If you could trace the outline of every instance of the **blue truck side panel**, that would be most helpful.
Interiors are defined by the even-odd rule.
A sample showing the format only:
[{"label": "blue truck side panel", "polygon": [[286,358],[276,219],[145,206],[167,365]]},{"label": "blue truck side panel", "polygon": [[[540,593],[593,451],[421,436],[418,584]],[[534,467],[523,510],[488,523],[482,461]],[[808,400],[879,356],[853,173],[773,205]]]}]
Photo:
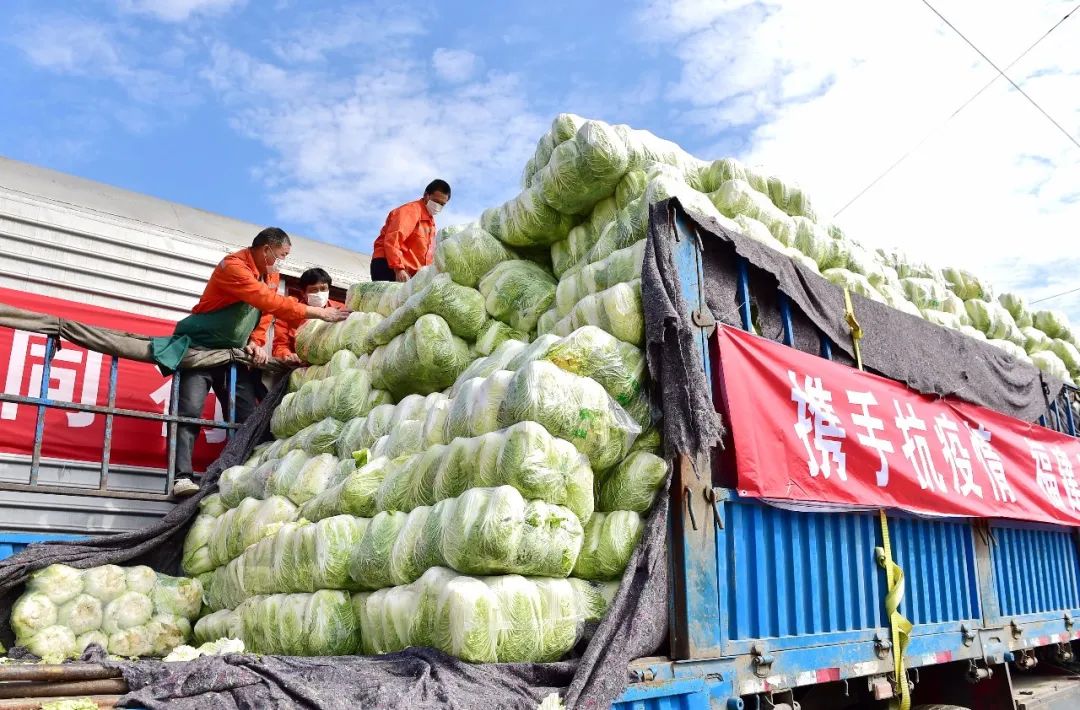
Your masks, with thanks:
[{"label": "blue truck side panel", "polygon": [[1072,530],[1048,525],[1014,523],[991,523],[993,540],[992,551],[994,585],[1003,619],[1080,609],[1080,588],[1077,577],[1080,564],[1075,534]]},{"label": "blue truck side panel", "polygon": [[69,541],[79,539],[84,536],[68,534],[49,534],[16,532],[0,531],[0,560],[5,559],[24,550],[29,544],[48,541]]}]

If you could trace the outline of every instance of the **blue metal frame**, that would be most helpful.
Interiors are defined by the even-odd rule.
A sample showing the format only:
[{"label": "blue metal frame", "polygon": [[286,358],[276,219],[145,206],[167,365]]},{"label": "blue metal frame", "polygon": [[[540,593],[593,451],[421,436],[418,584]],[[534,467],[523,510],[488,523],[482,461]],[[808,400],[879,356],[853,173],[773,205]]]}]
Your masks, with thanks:
[{"label": "blue metal frame", "polygon": [[[47,337],[38,397],[27,397],[0,392],[0,401],[36,407],[36,418],[29,479],[27,483],[0,482],[0,491],[38,492],[51,494],[92,496],[147,500],[170,500],[175,473],[176,436],[178,424],[189,424],[225,430],[230,438],[239,425],[235,424],[237,363],[231,363],[228,380],[227,421],[210,420],[178,416],[180,372],[172,376],[169,414],[120,408],[116,407],[118,384],[119,357],[111,354],[106,406],[57,401],[49,397],[49,384],[51,380],[53,359],[61,347],[57,336]],[[105,415],[105,424],[98,487],[91,489],[69,486],[40,484],[39,479],[46,420],[46,412],[51,409],[84,412]],[[109,480],[115,417],[150,420],[167,423],[167,453],[165,490],[161,494],[111,490],[108,485]]]},{"label": "blue metal frame", "polygon": [[[632,683],[615,708],[743,708],[743,696],[832,680],[891,674],[893,667],[889,628],[883,611],[884,574],[874,561],[874,548],[881,544],[880,527],[874,512],[817,513],[785,510],[721,487],[702,494],[691,469],[684,461],[673,477],[670,540],[672,659],[643,659],[631,666]],[[1004,662],[1014,650],[1080,638],[1080,532],[1066,527],[950,519],[926,519],[893,512],[889,518],[895,557],[905,573],[906,593],[901,610],[915,623],[905,659],[909,669],[951,661]],[[681,213],[675,213],[676,255],[684,297],[691,311],[702,312],[703,275],[697,227]],[[752,329],[752,299],[748,262],[736,256],[737,309],[743,329]],[[1080,401],[1080,391],[1067,387],[1050,410],[1055,429],[1075,436],[1077,423],[1071,404]],[[695,317],[702,365],[712,378],[708,319]],[[790,299],[777,292],[784,345],[795,343]],[[833,343],[819,331],[820,355],[832,359]],[[1019,564],[1012,559],[1022,552],[1037,563]]]}]

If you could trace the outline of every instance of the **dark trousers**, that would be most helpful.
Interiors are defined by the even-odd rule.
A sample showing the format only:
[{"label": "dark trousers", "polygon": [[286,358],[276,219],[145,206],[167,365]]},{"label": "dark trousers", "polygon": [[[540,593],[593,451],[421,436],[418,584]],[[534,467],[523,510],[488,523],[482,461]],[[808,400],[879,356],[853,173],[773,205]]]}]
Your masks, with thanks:
[{"label": "dark trousers", "polygon": [[[181,417],[201,418],[208,393],[212,387],[227,420],[228,414],[229,390],[229,365],[222,365],[214,368],[184,371],[180,373],[178,413]],[[263,389],[258,379],[259,372],[237,364],[235,399],[235,417],[237,423],[243,423],[256,407],[258,391]],[[178,425],[177,430],[176,459],[176,477],[190,477],[193,471],[192,456],[194,447],[201,428],[196,425]]]},{"label": "dark trousers", "polygon": [[391,282],[396,281],[396,276],[393,270],[389,266],[385,258],[380,257],[371,260],[370,265],[370,273],[372,281],[387,281]]}]

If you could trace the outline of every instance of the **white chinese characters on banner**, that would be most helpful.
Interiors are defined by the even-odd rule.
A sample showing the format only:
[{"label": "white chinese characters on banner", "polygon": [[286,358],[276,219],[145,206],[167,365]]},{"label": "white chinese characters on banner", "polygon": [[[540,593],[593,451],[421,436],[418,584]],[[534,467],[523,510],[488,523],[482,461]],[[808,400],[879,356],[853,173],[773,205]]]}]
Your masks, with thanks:
[{"label": "white chinese characters on banner", "polygon": [[1058,508],[1064,508],[1058,484],[1058,480],[1053,470],[1050,454],[1041,443],[1026,439],[1036,470],[1036,483],[1050,501]]},{"label": "white chinese characters on banner", "polygon": [[1058,472],[1065,495],[1065,499],[1071,509],[1080,511],[1080,487],[1076,481],[1072,465],[1066,453],[1059,448],[1055,447],[1052,450],[1057,464]]},{"label": "white chinese characters on banner", "polygon": [[975,481],[969,452],[961,440],[959,428],[954,420],[942,412],[934,420],[934,431],[942,447],[942,454],[953,475],[953,490],[963,496],[968,496],[973,493],[978,497],[983,498],[982,488]]},{"label": "white chinese characters on banner", "polygon": [[1000,456],[991,444],[992,434],[980,424],[977,429],[973,429],[965,423],[968,430],[972,447],[990,482],[992,491],[996,501],[1016,503],[1017,498],[1006,476],[1003,462]]},{"label": "white chinese characters on banner", "polygon": [[889,466],[886,454],[893,453],[894,449],[892,442],[887,439],[878,438],[877,433],[885,430],[884,421],[872,415],[869,408],[878,405],[877,400],[872,392],[861,392],[848,390],[847,395],[849,403],[860,407],[862,411],[852,414],[852,422],[858,430],[856,432],[858,441],[863,445],[876,451],[879,457],[879,468],[876,474],[877,485],[884,487],[888,484],[889,476]]},{"label": "white chinese characters on banner", "polygon": [[826,480],[830,477],[834,463],[837,476],[840,480],[847,481],[846,458],[841,446],[846,434],[832,404],[832,393],[822,387],[821,378],[805,376],[801,388],[794,372],[788,371],[791,388],[791,400],[797,404],[797,420],[795,430],[807,451],[809,473],[814,478],[820,473]]},{"label": "white chinese characters on banner", "polygon": [[938,471],[926,439],[927,426],[924,420],[918,417],[910,403],[906,403],[907,413],[903,412],[900,401],[894,400],[894,406],[896,413],[895,424],[903,436],[904,442],[901,448],[901,452],[915,470],[922,490],[933,488],[941,492],[947,491],[943,475]]},{"label": "white chinese characters on banner", "polygon": [[[53,400],[88,405],[98,405],[102,365],[102,354],[68,346],[55,353],[49,371],[48,398]],[[44,369],[47,337],[22,331],[14,331],[5,381],[4,392],[11,395],[36,397],[41,395],[40,387]],[[96,415],[91,412],[67,411],[66,415],[67,427],[72,428],[86,428],[94,423]],[[0,419],[12,421],[17,418],[19,404],[4,401],[0,407]],[[27,362],[31,363],[29,378],[24,378]]]}]

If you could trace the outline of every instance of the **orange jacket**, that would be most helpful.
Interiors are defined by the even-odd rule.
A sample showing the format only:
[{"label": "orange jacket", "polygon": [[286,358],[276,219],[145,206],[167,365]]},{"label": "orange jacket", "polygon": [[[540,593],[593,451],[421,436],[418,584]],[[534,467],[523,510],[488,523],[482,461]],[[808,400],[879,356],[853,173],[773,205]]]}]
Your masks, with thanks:
[{"label": "orange jacket", "polygon": [[306,307],[294,299],[278,294],[276,290],[280,279],[279,274],[268,274],[264,281],[258,271],[251,249],[247,248],[225,257],[214,270],[199,301],[191,312],[196,314],[216,311],[242,301],[258,309],[262,314],[258,324],[250,336],[250,340],[261,346],[266,344],[266,332],[273,317],[297,323],[302,322],[306,316]]},{"label": "orange jacket", "polygon": [[[291,322],[275,319],[274,326],[274,335],[272,351],[272,357],[279,358],[285,358],[295,353],[295,339],[296,331],[303,322]],[[327,302],[327,307],[345,309],[345,305],[331,300]],[[290,300],[302,305],[302,302],[289,295]]]},{"label": "orange jacket", "polygon": [[422,267],[431,263],[433,254],[431,249],[435,234],[435,222],[425,205],[425,200],[422,198],[403,205],[391,211],[374,244],[372,258],[385,258],[390,268],[397,270],[401,269],[413,275]]}]

